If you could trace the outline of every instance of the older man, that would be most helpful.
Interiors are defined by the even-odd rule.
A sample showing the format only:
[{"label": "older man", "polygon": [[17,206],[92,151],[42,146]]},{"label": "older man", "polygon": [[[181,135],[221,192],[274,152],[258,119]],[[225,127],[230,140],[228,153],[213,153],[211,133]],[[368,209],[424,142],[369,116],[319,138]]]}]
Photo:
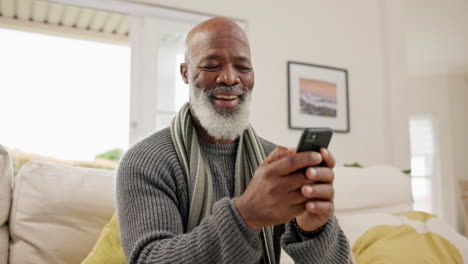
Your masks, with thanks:
[{"label": "older man", "polygon": [[[194,28],[187,36],[185,61],[180,68],[182,79],[190,86],[190,100],[178,113],[170,127],[154,133],[136,144],[126,152],[119,165],[117,187],[118,214],[123,248],[129,263],[278,263],[282,246],[297,263],[347,263],[349,259],[349,245],[333,214],[333,157],[328,151],[295,153],[289,149],[278,147],[267,141],[258,137],[249,125],[249,104],[254,83],[254,74],[251,61],[249,43],[243,30],[234,22],[226,18],[215,18],[204,22]],[[328,167],[315,167],[323,161]]]}]

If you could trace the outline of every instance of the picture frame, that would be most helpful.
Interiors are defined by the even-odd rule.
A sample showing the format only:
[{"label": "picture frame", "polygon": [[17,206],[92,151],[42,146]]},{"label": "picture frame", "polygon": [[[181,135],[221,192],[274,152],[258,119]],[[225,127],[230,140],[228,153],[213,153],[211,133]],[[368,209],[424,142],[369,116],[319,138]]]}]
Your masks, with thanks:
[{"label": "picture frame", "polygon": [[348,73],[346,69],[300,62],[288,61],[287,64],[288,88],[288,107],[289,129],[302,129],[310,127],[328,127],[332,128],[334,132],[339,132],[346,133],[350,131],[349,116],[348,79]]}]

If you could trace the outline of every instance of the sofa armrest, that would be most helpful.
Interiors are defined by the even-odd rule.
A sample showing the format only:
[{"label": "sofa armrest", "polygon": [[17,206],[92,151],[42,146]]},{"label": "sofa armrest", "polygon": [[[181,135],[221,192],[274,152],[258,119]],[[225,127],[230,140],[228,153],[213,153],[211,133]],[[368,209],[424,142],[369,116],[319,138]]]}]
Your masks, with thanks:
[{"label": "sofa armrest", "polygon": [[13,171],[11,158],[8,152],[5,147],[0,144],[0,264],[4,264],[8,263],[9,247],[9,240],[8,221],[10,209],[11,199],[11,182]]}]

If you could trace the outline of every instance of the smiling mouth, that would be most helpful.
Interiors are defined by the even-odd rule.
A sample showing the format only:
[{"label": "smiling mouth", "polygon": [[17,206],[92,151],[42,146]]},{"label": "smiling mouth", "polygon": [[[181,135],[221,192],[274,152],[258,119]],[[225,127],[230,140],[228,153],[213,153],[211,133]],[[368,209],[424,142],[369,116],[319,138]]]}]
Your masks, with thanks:
[{"label": "smiling mouth", "polygon": [[217,107],[224,109],[234,109],[238,107],[240,105],[241,101],[241,94],[223,93],[221,94],[213,94],[212,96],[213,104]]},{"label": "smiling mouth", "polygon": [[239,98],[239,95],[214,95],[212,96],[216,99],[225,100],[234,100]]}]

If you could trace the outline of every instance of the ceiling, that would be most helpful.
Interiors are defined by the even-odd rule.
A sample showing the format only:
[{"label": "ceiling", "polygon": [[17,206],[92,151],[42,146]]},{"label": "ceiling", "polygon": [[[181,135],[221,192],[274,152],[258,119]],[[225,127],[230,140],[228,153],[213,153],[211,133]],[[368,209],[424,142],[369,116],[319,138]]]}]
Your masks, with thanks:
[{"label": "ceiling", "polygon": [[57,27],[61,27],[69,32],[73,32],[74,28],[77,33],[86,31],[91,32],[109,37],[115,36],[120,38],[124,37],[128,37],[129,31],[129,20],[128,16],[123,14],[78,7],[56,3],[46,1],[30,0],[0,0],[0,26],[2,25],[2,21],[9,24],[17,22],[20,24],[39,24]]}]

